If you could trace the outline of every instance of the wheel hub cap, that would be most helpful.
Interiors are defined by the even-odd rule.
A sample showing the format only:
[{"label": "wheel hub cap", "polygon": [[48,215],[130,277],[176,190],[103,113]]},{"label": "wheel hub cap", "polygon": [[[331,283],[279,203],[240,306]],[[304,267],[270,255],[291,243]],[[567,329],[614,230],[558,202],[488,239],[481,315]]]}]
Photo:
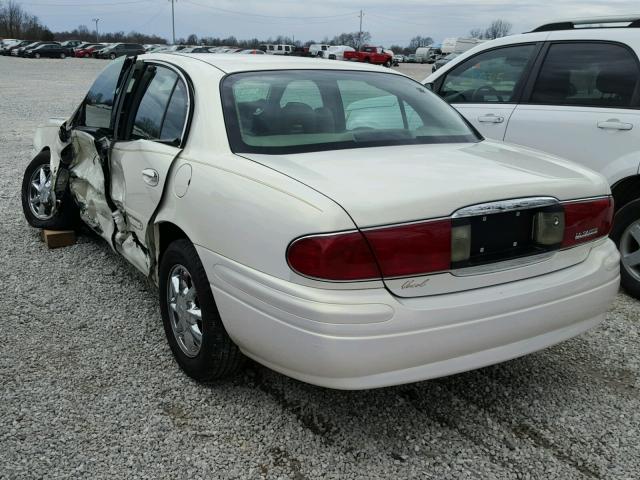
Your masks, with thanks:
[{"label": "wheel hub cap", "polygon": [[640,281],[640,220],[638,220],[633,223],[623,232],[620,243],[620,251],[622,259],[622,266],[635,280]]},{"label": "wheel hub cap", "polygon": [[51,172],[48,165],[42,165],[34,171],[31,177],[29,187],[29,204],[31,212],[35,217],[41,220],[47,220],[53,217],[55,208],[55,195],[52,188],[51,180]]},{"label": "wheel hub cap", "polygon": [[199,354],[202,343],[202,314],[195,286],[187,269],[181,265],[175,265],[170,272],[167,287],[167,301],[171,326],[176,342],[183,353],[192,358]]}]

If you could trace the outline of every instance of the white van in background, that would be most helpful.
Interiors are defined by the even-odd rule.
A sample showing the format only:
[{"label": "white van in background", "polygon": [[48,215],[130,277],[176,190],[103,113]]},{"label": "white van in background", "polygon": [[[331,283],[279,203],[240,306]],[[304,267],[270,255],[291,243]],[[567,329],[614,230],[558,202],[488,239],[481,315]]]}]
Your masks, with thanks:
[{"label": "white van in background", "polygon": [[475,38],[453,37],[445,39],[442,43],[441,50],[443,55],[451,53],[463,53],[481,43],[487,41]]},{"label": "white van in background", "polygon": [[324,57],[323,52],[326,52],[330,47],[330,45],[324,44],[311,44],[309,47],[309,55],[312,56]]},{"label": "white van in background", "polygon": [[326,50],[322,51],[320,56],[325,59],[338,60],[344,60],[344,52],[349,51],[353,52],[355,49],[349,46],[341,45],[336,46],[331,46]]}]

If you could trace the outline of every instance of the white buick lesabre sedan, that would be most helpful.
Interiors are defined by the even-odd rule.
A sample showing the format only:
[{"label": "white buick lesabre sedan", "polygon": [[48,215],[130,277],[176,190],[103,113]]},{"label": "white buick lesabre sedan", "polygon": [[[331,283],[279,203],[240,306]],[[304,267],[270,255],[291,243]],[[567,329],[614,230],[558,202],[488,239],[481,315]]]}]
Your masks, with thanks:
[{"label": "white buick lesabre sedan", "polygon": [[36,132],[34,159],[26,169],[22,190],[24,215],[33,227],[68,228],[81,220],[104,238],[112,248],[157,283],[166,337],[180,367],[201,382],[231,374],[242,365],[245,355],[279,372],[313,384],[344,389],[362,389],[417,381],[472,369],[518,357],[578,335],[602,321],[619,285],[619,255],[608,237],[614,208],[607,183],[601,175],[556,157],[483,139],[457,112],[418,83],[387,69],[360,64],[265,56],[194,54],[153,54],[113,61],[98,77],[83,102],[67,121],[51,121]]}]

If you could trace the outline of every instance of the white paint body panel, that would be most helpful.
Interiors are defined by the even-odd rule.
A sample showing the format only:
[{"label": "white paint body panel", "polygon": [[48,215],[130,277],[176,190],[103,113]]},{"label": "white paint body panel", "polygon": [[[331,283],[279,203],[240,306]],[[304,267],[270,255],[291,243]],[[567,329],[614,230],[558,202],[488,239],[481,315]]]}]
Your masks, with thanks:
[{"label": "white paint body panel", "polygon": [[[465,104],[451,104],[487,138],[500,140],[533,148],[568,159],[602,173],[612,185],[625,178],[640,173],[640,110],[636,109],[518,104],[492,104],[469,103]],[[640,37],[635,28],[598,28],[532,33],[505,37],[480,45],[458,57],[427,77],[422,83],[432,83],[443,77],[452,69],[470,57],[487,49],[524,43],[548,41],[605,41],[622,43],[630,48],[640,57]],[[598,123],[615,120],[633,125],[630,130],[605,130],[598,127]],[[504,122],[498,124],[478,122],[478,116],[488,114],[504,116]]]},{"label": "white paint body panel", "polygon": [[226,329],[245,354],[277,371],[306,382],[337,389],[365,389],[418,381],[452,374],[508,360],[555,344],[584,332],[602,321],[609,303],[617,293],[619,282],[617,251],[611,240],[593,249],[585,261],[573,267],[543,276],[467,292],[401,300],[382,289],[359,292],[334,291],[305,287],[274,278],[241,265],[236,265],[199,246],[198,251],[207,272]]},{"label": "white paint body panel", "polygon": [[[249,70],[298,68],[391,71],[369,65],[274,56],[153,54],[139,57],[166,61],[184,69],[193,84],[195,103],[188,140],[179,155],[163,146],[144,148],[116,144],[112,176],[122,178],[111,190],[129,214],[150,221],[147,238],[157,246],[162,223],[168,222],[180,228],[195,245],[204,265],[223,323],[232,338],[247,355],[277,370],[308,382],[335,388],[369,388],[415,381],[472,369],[522,355],[572,337],[600,322],[618,287],[618,254],[609,240],[561,253],[547,264],[459,281],[451,275],[433,280],[434,290],[417,292],[421,297],[405,299],[392,295],[381,281],[334,283],[308,279],[293,272],[286,263],[286,247],[295,238],[312,233],[351,230],[361,227],[444,216],[471,204],[525,196],[551,196],[561,200],[606,195],[610,191],[603,177],[564,160],[526,149],[492,143],[384,147],[281,156],[251,155],[251,159],[231,153],[226,134],[218,85],[226,73]],[[166,178],[162,194],[140,185],[141,168],[154,167]],[[191,169],[190,182],[175,173]],[[52,138],[49,129],[38,134],[42,141]],[[159,202],[155,216],[150,216],[152,202]],[[39,141],[35,149],[48,146]]]}]

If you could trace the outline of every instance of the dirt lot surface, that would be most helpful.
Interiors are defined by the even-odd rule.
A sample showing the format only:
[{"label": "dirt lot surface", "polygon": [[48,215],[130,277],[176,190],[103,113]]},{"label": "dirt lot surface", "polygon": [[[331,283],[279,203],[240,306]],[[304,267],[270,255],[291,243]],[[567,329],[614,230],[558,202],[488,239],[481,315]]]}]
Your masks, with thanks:
[{"label": "dirt lot surface", "polygon": [[[2,342],[0,348],[0,478],[147,478],[151,479],[224,478],[333,478],[632,479],[640,478],[640,303],[620,293],[604,324],[585,335],[536,354],[488,368],[433,381],[372,391],[342,392],[309,386],[253,364],[236,379],[204,387],[180,373],[167,345],[161,324],[156,291],[100,240],[85,235],[72,247],[48,251],[22,217],[19,193],[23,169],[30,160],[32,135],[37,125],[52,116],[69,116],[105,62],[93,60],[31,60],[0,57],[0,301]],[[419,65],[399,67],[420,79],[427,75]]]}]

